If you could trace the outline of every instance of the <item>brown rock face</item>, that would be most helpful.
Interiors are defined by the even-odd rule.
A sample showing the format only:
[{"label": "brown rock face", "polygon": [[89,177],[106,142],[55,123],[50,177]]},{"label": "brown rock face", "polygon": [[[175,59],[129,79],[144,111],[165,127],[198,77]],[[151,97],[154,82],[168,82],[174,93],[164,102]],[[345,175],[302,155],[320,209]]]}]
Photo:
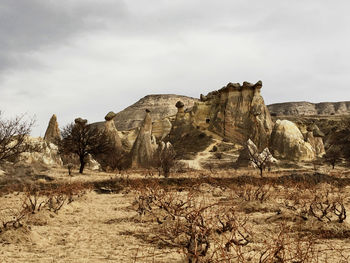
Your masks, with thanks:
[{"label": "brown rock face", "polygon": [[202,127],[206,127],[210,130],[224,137],[236,142],[243,144],[250,138],[256,144],[259,150],[263,150],[268,144],[268,139],[272,130],[272,121],[268,110],[260,93],[262,86],[262,82],[260,81],[255,84],[244,82],[242,86],[237,83],[230,83],[225,87],[218,91],[211,92],[206,97],[202,96],[202,101],[195,104],[193,111],[193,120],[194,124]]},{"label": "brown rock face", "polygon": [[60,132],[58,125],[57,118],[55,114],[53,114],[50,120],[46,131],[44,136],[44,140],[50,143],[54,143],[55,144],[61,139]]},{"label": "brown rock face", "polygon": [[132,166],[133,168],[144,167],[148,167],[152,165],[153,158],[155,150],[156,150],[157,146],[155,139],[152,135],[152,119],[149,111],[146,111],[145,117],[131,151]]}]

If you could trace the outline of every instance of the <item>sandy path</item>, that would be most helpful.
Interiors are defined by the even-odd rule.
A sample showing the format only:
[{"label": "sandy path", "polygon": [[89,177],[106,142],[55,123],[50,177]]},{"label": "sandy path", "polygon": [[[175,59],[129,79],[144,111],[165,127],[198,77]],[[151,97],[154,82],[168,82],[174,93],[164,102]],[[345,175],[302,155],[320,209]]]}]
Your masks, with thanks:
[{"label": "sandy path", "polygon": [[204,151],[200,152],[197,153],[196,157],[192,160],[182,160],[182,162],[187,164],[188,168],[198,170],[202,170],[204,169],[201,164],[205,159],[209,158],[212,153],[210,151],[213,147],[219,143],[219,141],[215,139],[214,138],[214,142],[209,145]]}]

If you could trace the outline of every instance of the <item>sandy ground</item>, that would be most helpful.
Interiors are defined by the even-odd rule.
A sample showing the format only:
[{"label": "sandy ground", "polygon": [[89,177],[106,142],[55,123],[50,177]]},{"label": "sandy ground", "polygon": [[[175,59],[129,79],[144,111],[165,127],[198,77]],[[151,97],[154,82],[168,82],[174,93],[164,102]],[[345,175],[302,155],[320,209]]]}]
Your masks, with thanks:
[{"label": "sandy ground", "polygon": [[[73,202],[64,206],[57,214],[46,211],[34,215],[29,226],[5,232],[0,240],[0,262],[82,262],[186,262],[184,257],[176,248],[162,248],[151,242],[147,241],[152,234],[152,229],[156,224],[150,221],[142,221],[132,205],[135,200],[135,191],[125,191],[115,194],[98,194],[93,191],[89,191],[83,196],[78,198]],[[246,205],[255,208],[248,213],[253,220],[252,229],[262,235],[273,234],[275,226],[273,221],[266,219],[276,214],[273,209],[274,203],[262,208],[254,202]],[[104,180],[116,176],[129,176],[133,178],[145,177],[139,174],[119,175],[87,171],[87,175],[76,175],[68,179],[65,170],[56,169],[52,173],[57,181],[89,181]],[[0,220],[6,214],[20,207],[23,197],[21,193],[12,193],[0,197]],[[210,189],[211,186],[203,186],[199,195],[208,195],[221,201],[230,196],[223,191]],[[334,239],[330,242],[338,248],[343,248],[346,255],[349,255],[350,239]],[[338,258],[327,262],[348,262]],[[349,196],[346,197],[346,206],[349,212]],[[326,244],[329,240],[319,240],[320,245]],[[350,192],[350,187],[342,191]],[[349,225],[348,217],[344,224]],[[214,195],[215,190],[219,192]]]},{"label": "sandy ground", "polygon": [[[146,226],[140,223],[138,224],[132,223],[137,213],[129,208],[134,199],[132,195],[116,194],[97,194],[94,192],[89,192],[85,196],[62,208],[58,214],[51,214],[52,217],[45,218],[43,225],[33,225],[29,233],[18,233],[20,241],[10,240],[14,243],[6,243],[1,244],[0,254],[1,262],[98,262],[182,262],[179,254],[175,252],[170,254],[166,251],[153,248],[138,238],[134,237],[133,234],[140,234],[144,232]],[[10,194],[6,199],[17,199],[19,198]],[[20,235],[29,235],[27,240]],[[40,217],[44,217],[47,215],[41,214]],[[11,235],[18,235],[12,232]]]}]

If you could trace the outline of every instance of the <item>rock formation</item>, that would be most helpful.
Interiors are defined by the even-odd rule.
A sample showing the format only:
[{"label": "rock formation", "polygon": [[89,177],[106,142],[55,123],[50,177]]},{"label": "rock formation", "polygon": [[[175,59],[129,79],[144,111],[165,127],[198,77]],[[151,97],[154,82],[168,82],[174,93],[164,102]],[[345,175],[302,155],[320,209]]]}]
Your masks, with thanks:
[{"label": "rock formation", "polygon": [[85,159],[86,165],[90,170],[95,171],[101,171],[102,169],[101,164],[93,158],[91,154],[88,154]]},{"label": "rock formation", "polygon": [[256,163],[262,164],[266,167],[271,166],[271,164],[275,164],[279,161],[273,157],[268,148],[266,148],[261,152],[260,153],[257,147],[249,138],[244,148],[242,149],[240,154],[236,162],[236,166],[239,167],[246,167],[250,166],[255,168],[257,167]]},{"label": "rock formation", "polygon": [[350,114],[350,101],[344,101],[342,102],[324,102],[320,103],[300,102],[293,102],[279,103],[268,105],[268,110],[269,108],[271,114],[279,116],[300,115],[339,115]]},{"label": "rock formation", "polygon": [[83,119],[79,117],[80,118],[76,118],[75,120],[75,124],[83,126],[85,126],[87,123],[88,122],[87,119]]},{"label": "rock formation", "polygon": [[113,144],[113,148],[118,152],[122,150],[122,143],[118,133],[118,131],[115,126],[114,119],[116,116],[117,115],[113,112],[109,112],[105,117],[105,119],[104,128],[107,135]]},{"label": "rock formation", "polygon": [[152,126],[152,135],[154,135],[158,141],[161,141],[165,139],[169,134],[172,128],[172,124],[168,118],[164,118],[166,119],[159,120],[154,122]]},{"label": "rock formation", "polygon": [[299,129],[293,122],[286,120],[277,120],[275,124],[271,135],[270,142],[270,148],[272,152],[273,156],[279,159],[283,159],[295,161],[312,161],[315,157],[315,153],[311,144],[305,141],[303,136]]},{"label": "rock formation", "polygon": [[146,109],[146,114],[143,121],[137,137],[133,145],[131,152],[131,161],[132,161],[131,165],[133,168],[142,167],[148,167],[152,165],[154,153],[157,147],[156,141],[154,136],[152,136],[152,119],[150,113],[150,111]]},{"label": "rock formation", "polygon": [[236,162],[236,166],[239,167],[246,167],[251,166],[251,155],[255,156],[259,155],[259,152],[257,147],[249,138],[244,147],[240,152],[240,154]]},{"label": "rock formation", "polygon": [[[185,104],[181,101],[176,101],[178,102],[174,105],[177,109],[176,117],[175,118],[172,129],[172,133],[181,133],[181,137],[185,132],[189,132],[192,128],[193,130],[194,126],[192,122],[191,113],[192,112],[185,112],[184,105]],[[178,132],[180,131],[176,131],[180,129],[182,131]]]},{"label": "rock formation", "polygon": [[318,126],[314,124],[311,130],[312,131],[308,131],[306,136],[306,140],[312,147],[315,153],[316,157],[321,157],[326,153],[323,141],[324,133],[320,130]]},{"label": "rock formation", "polygon": [[168,138],[174,148],[179,159],[193,159],[197,153],[203,151],[211,144],[212,138],[205,133],[205,127],[200,127],[195,125],[193,121],[193,112],[190,110],[184,110],[184,102],[178,101],[175,105],[178,110],[175,119],[172,124],[172,128]]},{"label": "rock formation", "polygon": [[272,121],[268,110],[260,93],[263,82],[259,81],[255,84],[244,82],[242,86],[237,83],[230,83],[225,87],[218,91],[211,92],[206,96],[202,96],[202,101],[195,104],[193,108],[193,123],[198,126],[205,127],[227,139],[243,144],[250,138],[256,145],[260,151],[267,147],[269,136],[272,130]]},{"label": "rock formation", "polygon": [[57,144],[57,142],[61,140],[60,131],[58,125],[57,118],[55,114],[53,114],[50,120],[46,131],[44,136],[44,140],[49,143],[52,143]]},{"label": "rock formation", "polygon": [[62,159],[61,158],[59,154],[58,148],[55,144],[48,142],[41,138],[29,137],[29,135],[26,139],[26,143],[27,143],[31,146],[30,148],[36,149],[35,151],[31,151],[25,152],[20,154],[19,161],[25,163],[30,164],[34,164],[36,163],[48,166],[59,166],[63,165]]}]

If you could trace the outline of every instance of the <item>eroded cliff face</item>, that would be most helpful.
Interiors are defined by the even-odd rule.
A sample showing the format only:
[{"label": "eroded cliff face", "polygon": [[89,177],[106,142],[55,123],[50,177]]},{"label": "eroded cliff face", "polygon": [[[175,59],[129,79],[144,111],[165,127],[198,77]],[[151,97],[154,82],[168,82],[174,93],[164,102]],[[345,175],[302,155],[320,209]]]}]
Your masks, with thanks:
[{"label": "eroded cliff face", "polygon": [[193,108],[192,116],[193,124],[198,126],[205,127],[223,137],[238,143],[243,144],[250,138],[257,146],[261,150],[268,146],[269,137],[272,131],[273,124],[268,110],[260,93],[262,86],[262,82],[260,81],[255,84],[245,82],[241,85],[237,83],[230,83],[225,87],[218,91],[211,92],[206,96],[201,95],[201,101],[196,103]]}]

